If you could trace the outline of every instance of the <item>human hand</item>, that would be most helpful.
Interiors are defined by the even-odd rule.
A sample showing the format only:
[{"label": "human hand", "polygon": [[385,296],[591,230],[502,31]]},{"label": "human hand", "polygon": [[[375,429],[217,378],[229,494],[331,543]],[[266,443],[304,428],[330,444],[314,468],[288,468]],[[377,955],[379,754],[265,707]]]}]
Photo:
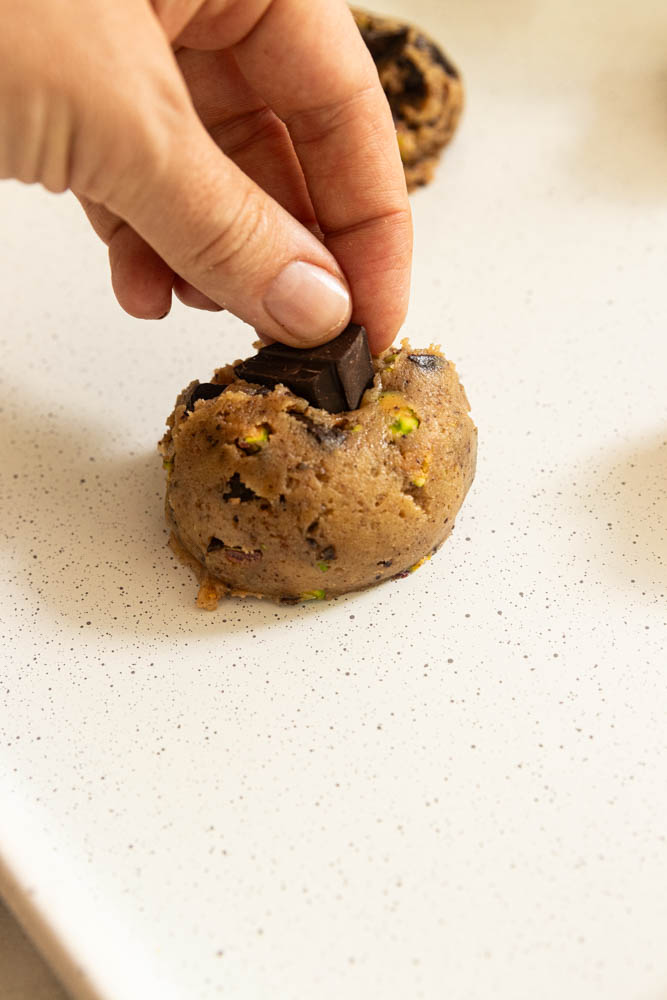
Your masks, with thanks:
[{"label": "human hand", "polygon": [[354,320],[365,323],[375,353],[392,343],[407,308],[411,251],[410,213],[392,120],[373,64],[343,0],[152,0],[20,0],[0,0],[0,176],[41,183],[50,191],[74,190],[99,236],[108,244],[113,286],[121,306],[134,316],[156,319],[170,310],[172,290],[184,303],[202,308],[226,308],[254,326],[262,335],[298,346],[325,342],[350,319],[349,285]]}]

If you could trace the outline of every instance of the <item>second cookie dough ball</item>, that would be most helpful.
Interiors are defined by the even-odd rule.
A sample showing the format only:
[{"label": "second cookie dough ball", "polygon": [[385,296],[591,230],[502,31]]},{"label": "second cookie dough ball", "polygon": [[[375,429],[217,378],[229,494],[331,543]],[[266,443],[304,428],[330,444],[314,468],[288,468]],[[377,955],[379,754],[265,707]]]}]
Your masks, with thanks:
[{"label": "second cookie dough ball", "polygon": [[403,22],[353,9],[354,17],[378,69],[379,77],[393,113],[408,189],[413,189],[431,180],[441,152],[455,131],[463,106],[463,88],[459,72],[435,42],[417,28]]}]

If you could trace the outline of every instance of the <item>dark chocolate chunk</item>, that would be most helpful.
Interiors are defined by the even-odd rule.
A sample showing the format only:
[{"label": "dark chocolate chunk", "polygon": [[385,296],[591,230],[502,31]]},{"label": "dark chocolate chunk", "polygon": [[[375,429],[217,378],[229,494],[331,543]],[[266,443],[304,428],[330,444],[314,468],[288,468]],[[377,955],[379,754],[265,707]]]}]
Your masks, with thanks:
[{"label": "dark chocolate chunk", "polygon": [[263,555],[260,549],[248,552],[237,548],[226,548],[224,553],[227,560],[235,563],[254,562],[262,559]]},{"label": "dark chocolate chunk", "polygon": [[418,102],[423,101],[427,93],[426,85],[424,77],[419,67],[415,64],[413,60],[407,57],[402,57],[398,59],[396,64],[402,72],[403,80],[403,92],[402,96],[409,100]]},{"label": "dark chocolate chunk", "polygon": [[376,28],[367,28],[361,32],[364,41],[373,59],[376,63],[395,58],[401,53],[408,39],[409,28],[405,26],[384,29]]},{"label": "dark chocolate chunk", "polygon": [[269,394],[271,390],[268,386],[258,385],[249,385],[240,387],[247,395],[264,396]]},{"label": "dark chocolate chunk", "polygon": [[264,354],[270,348],[262,348],[255,357],[247,360],[235,368],[236,375],[248,381],[254,381],[269,384],[273,386],[282,383],[297,395],[304,398],[313,405],[336,412],[346,407],[337,375],[331,365],[311,359],[283,358],[276,353],[272,355]]},{"label": "dark chocolate chunk", "polygon": [[336,559],[336,551],[334,546],[330,545],[321,550],[319,554],[319,558],[324,561],[331,561]]},{"label": "dark chocolate chunk", "polygon": [[422,34],[418,34],[414,40],[413,44],[419,49],[427,52],[433,61],[444,69],[447,75],[455,79],[459,79],[459,73],[457,69],[440,49]]},{"label": "dark chocolate chunk", "polygon": [[443,367],[445,363],[444,359],[435,355],[421,354],[408,354],[408,360],[421,369],[427,371],[434,371]]},{"label": "dark chocolate chunk", "polygon": [[308,432],[317,440],[319,444],[326,448],[333,449],[341,446],[346,439],[347,435],[344,430],[338,427],[329,427],[318,423],[305,414],[297,411],[290,411],[290,416],[304,424]]},{"label": "dark chocolate chunk", "polygon": [[186,403],[186,411],[193,411],[195,402],[201,399],[208,400],[216,398],[224,392],[228,386],[211,383],[199,383],[193,389]]},{"label": "dark chocolate chunk", "polygon": [[377,564],[386,567],[390,567],[394,561],[391,559],[387,560],[380,560]]},{"label": "dark chocolate chunk", "polygon": [[264,556],[260,549],[248,552],[239,548],[226,546],[224,542],[215,536],[212,536],[207,547],[207,553],[223,550],[226,558],[230,561],[240,563],[260,560]]},{"label": "dark chocolate chunk", "polygon": [[282,383],[297,395],[306,399],[311,405],[334,412],[356,409],[366,388],[372,384],[374,373],[365,328],[351,323],[338,337],[326,344],[310,349],[293,348],[276,343],[261,348],[256,355],[236,366],[235,371],[238,377],[248,382],[272,386]]},{"label": "dark chocolate chunk", "polygon": [[243,483],[238,473],[234,473],[228,482],[228,491],[223,493],[223,500],[228,501],[232,499],[237,499],[244,502],[256,499],[258,495]]}]

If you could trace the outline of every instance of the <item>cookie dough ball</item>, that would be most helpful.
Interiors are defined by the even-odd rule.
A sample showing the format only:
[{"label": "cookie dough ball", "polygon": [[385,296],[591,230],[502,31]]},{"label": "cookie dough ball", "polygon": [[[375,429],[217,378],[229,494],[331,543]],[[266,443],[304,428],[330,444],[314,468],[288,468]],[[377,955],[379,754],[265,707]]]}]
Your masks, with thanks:
[{"label": "cookie dough ball", "polygon": [[375,377],[356,411],[333,414],[312,406],[280,384],[271,390],[236,378],[233,365],[217,370],[211,384],[193,383],[179,395],[160,448],[168,475],[166,509],[174,549],[194,568],[200,579],[199,606],[213,608],[224,595],[255,595],[289,603],[338,595],[408,573],[430,556],[448,535],[475,473],[476,431],[468,413],[469,405],[455,370],[436,347],[414,351],[405,340],[400,349],[388,349],[374,361]]},{"label": "cookie dough ball", "polygon": [[458,71],[433,40],[413,26],[388,18],[353,10],[356,22],[376,64],[382,85],[389,102],[395,122],[400,152],[404,167],[408,191],[427,183],[432,177],[442,149],[453,135],[463,107],[463,88]]}]

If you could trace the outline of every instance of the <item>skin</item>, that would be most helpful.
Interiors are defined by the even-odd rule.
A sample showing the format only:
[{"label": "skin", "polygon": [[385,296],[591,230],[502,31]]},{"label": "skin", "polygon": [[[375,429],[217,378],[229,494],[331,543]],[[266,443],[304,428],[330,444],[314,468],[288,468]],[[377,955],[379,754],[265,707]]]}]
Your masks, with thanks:
[{"label": "skin", "polygon": [[[113,287],[121,307],[137,318],[160,318],[170,310],[173,292],[187,305],[207,309],[226,308],[253,325],[266,338],[296,343],[262,306],[264,293],[280,270],[293,259],[312,263],[347,281],[353,301],[352,319],[365,324],[375,353],[391,344],[404,319],[408,299],[412,236],[406,189],[391,116],[373,64],[343,0],[85,0],[0,0],[0,176],[41,184],[54,193],[70,189],[78,196],[97,234],[108,245]],[[312,343],[323,342],[341,330],[342,323]]]}]

